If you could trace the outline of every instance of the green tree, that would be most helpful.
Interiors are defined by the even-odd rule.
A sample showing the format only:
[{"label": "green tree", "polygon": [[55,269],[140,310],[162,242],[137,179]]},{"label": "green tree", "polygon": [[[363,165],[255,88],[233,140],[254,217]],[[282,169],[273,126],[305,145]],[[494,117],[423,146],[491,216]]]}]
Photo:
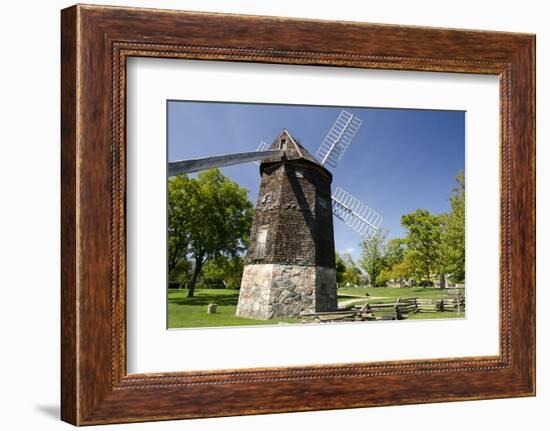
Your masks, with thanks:
[{"label": "green tree", "polygon": [[188,272],[190,268],[186,258],[189,248],[190,237],[191,231],[190,227],[192,210],[192,204],[197,198],[198,188],[195,180],[190,179],[185,175],[181,175],[176,177],[171,178],[168,184],[168,259],[169,279],[172,281],[181,281],[182,269]]},{"label": "green tree", "polygon": [[379,286],[385,286],[389,283],[388,282],[395,278],[392,270],[390,269],[383,269],[379,274],[377,277],[376,281],[376,285]]},{"label": "green tree", "polygon": [[377,279],[381,271],[385,268],[384,251],[386,244],[387,230],[378,230],[373,236],[366,239],[361,243],[362,253],[359,263],[368,275],[370,286],[375,287]]},{"label": "green tree", "polygon": [[449,199],[451,207],[450,213],[445,216],[445,222],[443,232],[443,250],[445,261],[446,271],[452,274],[452,278],[458,282],[464,281],[465,277],[465,181],[464,172],[460,171],[456,177],[456,185],[453,189]]},{"label": "green tree", "polygon": [[400,238],[394,238],[388,241],[384,253],[385,263],[387,269],[391,269],[395,265],[403,261],[406,253],[406,243],[404,239]]},{"label": "green tree", "polygon": [[442,216],[433,215],[428,211],[424,209],[419,209],[409,214],[403,215],[401,219],[401,224],[407,231],[407,235],[405,239],[408,249],[414,254],[411,254],[413,264],[420,267],[424,278],[429,283],[432,272],[440,273],[443,269],[442,266],[442,253],[441,249],[442,243],[442,230],[443,220]]},{"label": "green tree", "polygon": [[395,265],[393,269],[394,274],[396,278],[407,279],[411,279],[416,282],[421,281],[424,275],[423,266],[423,262],[422,257],[420,253],[414,250],[407,250],[404,257],[403,261]]},{"label": "green tree", "polygon": [[[192,274],[188,286],[188,296],[192,298],[198,277],[205,263],[210,259],[222,256],[235,257],[245,250],[248,243],[252,221],[253,211],[252,203],[247,200],[247,190],[243,188],[225,176],[217,169],[210,169],[199,174],[197,179],[178,182],[178,177],[170,180],[169,191],[169,200],[175,199],[180,201],[171,203],[176,207],[182,209],[183,215],[179,220],[183,222],[183,226],[169,225],[169,231],[181,229],[187,233],[187,254],[194,262]],[[179,186],[186,187],[185,191],[181,193],[170,193]]]},{"label": "green tree", "polygon": [[182,257],[177,263],[174,268],[170,271],[169,276],[169,280],[172,282],[177,282],[181,286],[185,286],[189,282],[190,278],[191,269],[192,269],[190,261]]},{"label": "green tree", "polygon": [[218,256],[206,262],[203,267],[203,276],[206,283],[216,283],[223,284],[225,288],[232,289],[239,289],[240,287],[244,266],[244,259],[240,256],[231,257],[223,256]]},{"label": "green tree", "polygon": [[345,269],[342,277],[342,281],[344,284],[359,285],[361,280],[361,270],[357,266],[349,253],[345,253],[343,260],[345,265]]},{"label": "green tree", "polygon": [[335,261],[336,277],[338,285],[342,285],[340,284],[343,283],[343,277],[346,270],[346,265],[344,261],[341,257],[338,252],[336,252],[335,257]]}]

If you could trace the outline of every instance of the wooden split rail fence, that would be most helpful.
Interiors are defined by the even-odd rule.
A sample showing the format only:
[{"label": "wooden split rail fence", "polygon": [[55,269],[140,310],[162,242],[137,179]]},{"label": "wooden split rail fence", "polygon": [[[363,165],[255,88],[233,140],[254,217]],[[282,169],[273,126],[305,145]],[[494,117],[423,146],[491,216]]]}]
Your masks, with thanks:
[{"label": "wooden split rail fence", "polygon": [[300,317],[303,323],[315,323],[334,322],[357,321],[375,320],[375,318],[371,311],[368,310],[368,304],[358,307],[350,307],[343,309],[339,309],[338,311],[326,312],[301,313]]},{"label": "wooden split rail fence", "polygon": [[465,310],[465,296],[457,292],[456,294],[439,299],[410,298],[404,299],[399,298],[395,301],[389,302],[384,302],[368,303],[340,309],[332,312],[302,313],[301,318],[304,323],[315,323],[345,321],[389,320],[399,320],[406,319],[409,314],[416,313],[462,312]]}]

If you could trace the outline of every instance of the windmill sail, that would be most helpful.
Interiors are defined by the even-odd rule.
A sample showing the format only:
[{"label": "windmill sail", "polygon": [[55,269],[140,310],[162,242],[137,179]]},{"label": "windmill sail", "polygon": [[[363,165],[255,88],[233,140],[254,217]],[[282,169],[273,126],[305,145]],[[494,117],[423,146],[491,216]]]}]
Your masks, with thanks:
[{"label": "windmill sail", "polygon": [[342,110],[317,151],[316,156],[323,167],[326,164],[334,168],[350,144],[360,128],[362,121],[354,115],[346,111]]},{"label": "windmill sail", "polygon": [[281,156],[284,154],[284,150],[265,150],[263,151],[257,151],[241,153],[237,153],[210,157],[195,159],[176,161],[168,163],[168,177],[171,177],[185,173],[190,173],[212,168],[219,167],[229,166],[242,163],[250,162],[276,156]]},{"label": "windmill sail", "polygon": [[[269,147],[269,146],[266,142],[262,141],[261,141],[256,150],[258,152],[264,151],[268,149]],[[260,159],[253,162],[259,166],[261,164],[261,160]]]},{"label": "windmill sail", "polygon": [[332,206],[333,214],[361,235],[367,237],[374,235],[382,222],[383,218],[380,214],[340,187],[337,187],[332,196]]}]

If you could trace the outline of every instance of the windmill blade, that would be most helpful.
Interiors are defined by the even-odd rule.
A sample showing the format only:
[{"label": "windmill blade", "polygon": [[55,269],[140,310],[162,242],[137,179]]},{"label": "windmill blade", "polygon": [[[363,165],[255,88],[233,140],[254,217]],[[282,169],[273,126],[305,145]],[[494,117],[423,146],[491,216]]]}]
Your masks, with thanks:
[{"label": "windmill blade", "polygon": [[[258,152],[267,150],[269,147],[269,146],[266,142],[262,141],[261,141],[256,150]],[[259,166],[261,164],[261,160],[257,160],[252,163],[254,163]]]},{"label": "windmill blade", "polygon": [[326,164],[334,168],[356,135],[363,121],[354,115],[344,110],[342,110],[327,134],[316,153],[317,158],[323,166]]},{"label": "windmill blade", "polygon": [[382,222],[383,218],[380,214],[340,187],[337,187],[332,196],[332,204],[333,214],[361,235],[366,237],[370,237],[375,234]]},{"label": "windmill blade", "polygon": [[271,157],[278,157],[284,155],[284,150],[266,150],[264,151],[257,151],[241,153],[237,153],[210,157],[195,159],[176,161],[168,163],[168,177],[171,177],[185,173],[190,173],[217,167],[227,166],[259,160]]}]

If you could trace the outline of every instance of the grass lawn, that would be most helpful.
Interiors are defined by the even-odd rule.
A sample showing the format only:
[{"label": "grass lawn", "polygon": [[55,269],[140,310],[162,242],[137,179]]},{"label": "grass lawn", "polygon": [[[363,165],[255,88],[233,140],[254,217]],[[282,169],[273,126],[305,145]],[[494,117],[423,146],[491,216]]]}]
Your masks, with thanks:
[{"label": "grass lawn", "polygon": [[[168,289],[168,328],[184,328],[234,326],[257,325],[272,325],[280,323],[300,323],[300,319],[272,320],[258,320],[239,317],[235,315],[239,295],[239,291],[227,289],[196,289],[194,298],[187,298],[188,289]],[[216,314],[207,314],[207,306],[212,303],[216,303],[218,305]]]},{"label": "grass lawn", "polygon": [[[239,317],[235,316],[238,299],[239,291],[226,289],[195,289],[195,297],[187,298],[188,291],[184,289],[168,289],[168,328],[187,328],[258,325],[297,324],[301,323],[300,319],[258,320]],[[399,297],[404,299],[412,297],[438,299],[447,295],[447,291],[436,288],[419,288],[342,288],[338,290],[338,301],[347,305],[361,305],[366,302],[373,303],[394,301]],[[445,312],[443,313],[419,313],[409,314],[408,319],[428,319],[464,317],[464,313]],[[207,307],[211,302],[218,305],[216,314],[207,314]]]},{"label": "grass lawn", "polygon": [[446,289],[423,287],[401,288],[388,288],[384,287],[368,288],[358,288],[342,288],[338,290],[339,299],[352,299],[348,297],[360,296],[364,296],[368,298],[365,293],[368,293],[370,297],[382,297],[385,299],[375,300],[373,298],[372,302],[386,302],[390,300],[395,300],[399,297],[404,298],[402,299],[417,297],[415,298],[438,299],[448,296]]},{"label": "grass lawn", "polygon": [[437,319],[443,319],[462,318],[466,317],[463,311],[459,313],[457,312],[447,312],[425,313],[412,313],[408,315],[407,320],[414,320]]}]

